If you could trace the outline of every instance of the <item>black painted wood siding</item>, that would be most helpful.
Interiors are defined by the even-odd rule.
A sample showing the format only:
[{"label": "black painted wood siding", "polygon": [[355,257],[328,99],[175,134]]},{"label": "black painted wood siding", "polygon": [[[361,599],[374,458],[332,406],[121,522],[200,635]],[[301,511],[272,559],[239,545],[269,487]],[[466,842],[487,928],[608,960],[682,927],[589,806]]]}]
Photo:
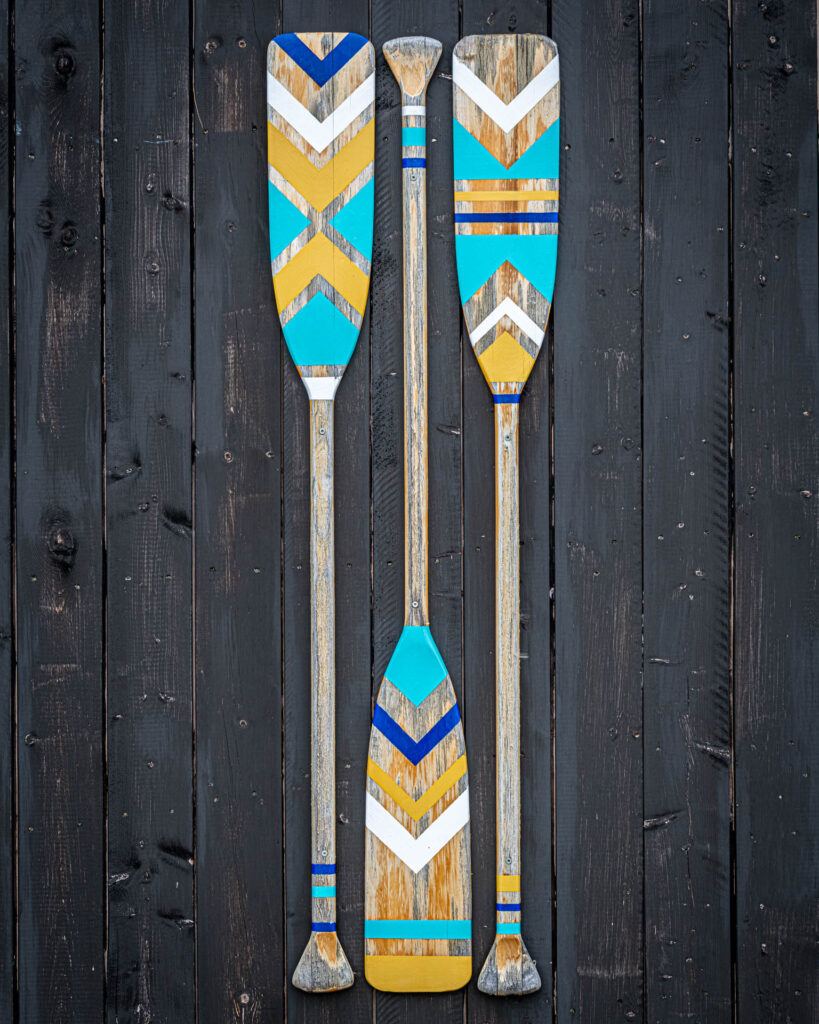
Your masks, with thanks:
[{"label": "black painted wood siding", "polygon": [[[805,0],[278,0],[19,0],[0,15],[0,217],[6,261],[0,284],[0,1020],[12,1024],[265,1024],[345,1021],[349,1024],[616,1024],[810,1024],[819,1017],[819,300],[816,6]],[[471,764],[476,974],[494,935],[493,406],[459,319],[451,193],[451,47],[464,33],[546,31],[559,45],[562,72],[561,227],[554,318],[521,405],[521,465],[524,933],[545,984],[537,996],[501,1002],[468,989],[444,996],[376,996],[362,978],[364,777],[372,699],[401,626],[403,600],[399,98],[379,48],[392,35],[427,33],[445,44],[428,96],[431,615],[436,638],[460,696]],[[307,401],[280,339],[267,256],[265,49],[277,31],[350,29],[371,36],[378,52],[374,267],[369,312],[337,400],[336,522],[339,928],[358,981],[342,995],[309,997],[288,983],[309,931],[309,601]]]}]

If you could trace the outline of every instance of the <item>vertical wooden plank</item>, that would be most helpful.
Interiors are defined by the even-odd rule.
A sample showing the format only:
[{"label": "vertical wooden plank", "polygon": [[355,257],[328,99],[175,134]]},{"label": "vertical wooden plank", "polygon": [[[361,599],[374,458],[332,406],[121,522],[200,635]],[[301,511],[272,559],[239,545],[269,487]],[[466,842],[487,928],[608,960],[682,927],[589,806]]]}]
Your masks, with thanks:
[{"label": "vertical wooden plank", "polygon": [[[552,837],[550,663],[551,659],[550,584],[550,374],[548,338],[526,384],[520,405],[519,444],[520,453],[521,779],[522,792],[521,835],[524,937],[543,983],[540,991],[524,998],[491,998],[470,986],[467,992],[467,1019],[474,1024],[544,1020],[550,1015],[553,995],[552,958]],[[473,879],[473,935],[476,970],[480,969],[495,934],[495,879],[491,868],[495,852],[494,675],[494,491],[491,483],[494,452],[494,415],[491,394],[469,343],[462,340],[463,360],[464,612],[464,673],[466,681],[466,714],[472,807]],[[549,12],[547,0],[506,1],[491,7],[481,0],[464,0],[461,36],[477,33],[528,32],[549,33]]]},{"label": "vertical wooden plank", "polygon": [[[429,36],[443,43],[443,54],[427,90],[427,171],[429,498],[429,584],[431,628],[463,710],[465,691],[461,650],[463,624],[461,450],[461,359],[458,328],[460,311],[452,236],[452,142],[451,51],[459,36],[459,11],[454,0],[431,6],[419,0],[398,4],[385,0],[374,0],[372,7],[372,36],[378,58],[375,239],[372,288],[373,510],[373,683],[378,687],[401,630],[403,611],[403,354],[402,222],[400,201],[401,147],[400,95],[380,49],[389,38],[416,34]],[[426,1020],[461,1022],[463,1017],[464,993],[457,992],[423,996],[377,993],[376,1020],[381,1024]]]},{"label": "vertical wooden plank", "polygon": [[728,143],[728,4],[692,0],[647,0],[643,7],[644,335],[644,801],[646,1005],[647,1021],[731,1020],[730,766],[730,391],[730,230]]},{"label": "vertical wooden plank", "polygon": [[733,28],[734,209],[735,431],[735,629],[734,633],[737,977],[737,1017],[743,1024],[814,1021],[819,1000],[816,939],[819,928],[819,816],[816,665],[819,654],[819,618],[816,589],[819,576],[819,533],[817,523],[819,353],[816,330],[819,313],[819,254],[817,250],[817,50],[815,5],[795,3],[735,5]]},{"label": "vertical wooden plank", "polygon": [[[284,663],[286,890],[286,964],[287,1016],[288,1022],[333,1022],[340,1019],[361,1020],[371,1017],[372,995],[363,977],[364,809],[366,758],[371,713],[370,574],[370,505],[369,416],[370,320],[367,312],[353,356],[337,391],[335,402],[335,458],[336,772],[337,924],[339,938],[356,977],[351,989],[326,995],[307,994],[291,986],[291,978],[311,930],[310,866],[310,699],[309,414],[307,394],[289,355],[283,352],[283,409]],[[351,31],[370,37],[367,5],[328,5],[320,0],[283,0],[282,31]],[[272,284],[269,292],[271,307],[275,311]]]},{"label": "vertical wooden plank", "polygon": [[561,234],[554,310],[556,737],[557,1012],[558,1021],[641,1020],[643,1012],[642,921],[641,482],[640,447],[641,328],[639,50],[637,1],[605,5],[594,0],[554,0],[552,34],[560,49],[562,94]]},{"label": "vertical wooden plank", "polygon": [[10,4],[0,5],[0,254],[0,397],[0,565],[0,909],[0,1019],[12,1020],[15,982],[15,824],[13,759],[14,749],[14,717],[13,573],[12,444],[13,424],[11,368],[11,259],[11,227],[13,182],[10,125],[12,119],[9,62]]},{"label": "vertical wooden plank", "polygon": [[108,869],[109,875],[108,1020],[193,1020],[194,980],[192,775],[191,314],[190,264],[189,19],[187,6],[165,0],[151,0],[135,7],[111,2],[105,5],[106,394],[107,449],[106,466],[108,622]]},{"label": "vertical wooden plank", "polygon": [[16,90],[16,268],[17,576],[19,875],[19,1018],[20,1022],[99,1020],[103,1012],[105,912],[103,778],[103,571],[101,331],[100,104],[100,29],[98,3],[76,0],[70,3],[33,2],[18,6],[15,30]]},{"label": "vertical wooden plank", "polygon": [[236,5],[225,0],[198,0],[195,10],[194,69],[195,350],[196,722],[196,889],[198,1017],[201,1024],[277,1022],[284,1019],[284,907],[282,893],[280,432],[281,428],[280,336],[272,300],[267,222],[265,65],[267,40],[278,31],[278,12],[267,5]]}]

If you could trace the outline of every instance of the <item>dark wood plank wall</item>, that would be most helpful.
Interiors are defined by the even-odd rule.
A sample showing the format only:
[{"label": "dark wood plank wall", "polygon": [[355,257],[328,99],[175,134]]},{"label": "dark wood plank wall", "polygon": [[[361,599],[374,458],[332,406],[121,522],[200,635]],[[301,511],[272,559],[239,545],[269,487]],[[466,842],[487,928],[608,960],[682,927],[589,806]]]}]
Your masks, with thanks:
[{"label": "dark wood plank wall", "polygon": [[[819,409],[816,11],[812,3],[678,0],[320,1],[16,2],[0,16],[0,200],[7,258],[0,280],[0,536],[0,1020],[12,1022],[364,1022],[717,1022],[809,1024],[819,1012],[819,818],[817,733]],[[403,599],[399,95],[379,49],[389,36],[423,32],[441,39],[445,51],[429,89],[431,605],[433,631],[463,703],[472,789],[475,972],[491,943],[494,914],[492,405],[460,323],[451,214],[451,49],[460,34],[545,30],[559,44],[563,85],[560,249],[554,320],[521,408],[524,932],[545,984],[538,996],[499,1002],[476,992],[411,998],[372,993],[362,976],[364,766],[372,701],[401,626]],[[267,257],[265,49],[276,32],[318,28],[368,33],[377,50],[376,231],[371,307],[336,403],[339,932],[358,979],[345,994],[310,998],[288,983],[309,932],[309,588],[306,395],[281,344]]]}]

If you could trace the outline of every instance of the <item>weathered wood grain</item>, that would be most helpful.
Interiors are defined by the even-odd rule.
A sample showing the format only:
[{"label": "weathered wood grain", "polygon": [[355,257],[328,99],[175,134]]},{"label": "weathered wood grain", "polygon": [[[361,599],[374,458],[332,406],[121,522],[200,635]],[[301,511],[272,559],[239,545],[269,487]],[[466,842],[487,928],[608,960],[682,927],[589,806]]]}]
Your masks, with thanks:
[{"label": "weathered wood grain", "polygon": [[730,401],[729,170],[725,149],[728,132],[728,5],[650,0],[643,7],[644,338],[643,353],[644,798],[646,1011],[648,1021],[731,1020],[730,711]]},{"label": "weathered wood grain", "polygon": [[816,669],[819,645],[817,482],[819,478],[818,388],[819,256],[817,250],[816,5],[765,3],[735,7],[733,17],[733,218],[735,586],[734,648],[736,888],[736,1016],[744,1024],[806,1024],[816,1018],[819,996],[817,937],[819,933],[819,815]]},{"label": "weathered wood grain", "polygon": [[642,752],[641,452],[641,284],[640,229],[639,15],[636,1],[609,7],[590,0],[554,0],[551,31],[560,48],[562,101],[561,248],[556,287],[561,302],[554,314],[556,735],[557,1021],[641,1019],[643,1011]]},{"label": "weathered wood grain", "polygon": [[106,396],[108,865],[109,886],[107,1015],[110,1022],[150,1018],[187,1024],[195,1013],[192,655],[193,640],[191,251],[190,14],[186,6],[154,0],[138,6],[105,3],[106,50],[104,96],[106,265],[105,320]]},{"label": "weathered wood grain", "polygon": [[282,751],[281,618],[281,339],[271,292],[267,214],[265,69],[267,42],[279,29],[279,12],[268,5],[234,4],[229,0],[201,0],[196,6],[193,72],[196,106],[194,121],[195,296],[194,307],[196,441],[194,466],[196,555],[195,624],[197,842],[196,846],[197,1010],[201,1024],[260,1024],[284,1020],[284,947]]},{"label": "weathered wood grain", "polygon": [[17,790],[18,812],[16,1018],[23,1024],[101,1020],[105,975],[104,775],[103,586],[101,279],[99,5],[81,0],[71,4],[32,3],[17,6],[15,29],[15,176],[16,390]]}]

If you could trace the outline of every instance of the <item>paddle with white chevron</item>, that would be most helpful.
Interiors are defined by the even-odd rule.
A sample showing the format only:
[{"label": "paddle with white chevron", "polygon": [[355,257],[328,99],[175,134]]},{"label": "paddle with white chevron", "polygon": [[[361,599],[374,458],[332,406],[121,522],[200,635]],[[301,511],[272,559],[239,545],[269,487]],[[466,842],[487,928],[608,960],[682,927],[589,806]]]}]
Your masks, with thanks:
[{"label": "paddle with white chevron", "polygon": [[495,412],[496,525],[495,534],[496,592],[496,937],[477,982],[480,991],[497,995],[523,994],[539,990],[542,981],[521,937],[520,784],[520,734],[518,401],[542,344],[553,295],[557,241],[559,152],[559,66],[556,45],[539,34],[464,37],[455,47],[453,58],[455,233],[457,268],[464,315],[472,347],[492,393]]},{"label": "paddle with white chevron", "polygon": [[269,216],[273,283],[285,340],[309,396],[311,469],[311,868],[312,929],[310,939],[293,975],[293,985],[306,991],[327,992],[352,986],[354,977],[336,933],[334,545],[333,460],[333,405],[336,389],[355,348],[367,300],[372,253],[375,66],[373,46],[360,35],[340,33],[281,34],[269,44],[267,73]]},{"label": "paddle with white chevron", "polygon": [[384,55],[401,88],[402,142],[404,301],[405,573],[405,624],[381,684],[373,717],[367,773],[365,863],[365,975],[372,986],[385,991],[443,991],[462,987],[471,977],[471,897],[468,781],[463,730],[452,682],[430,632],[428,610],[428,571],[426,185],[425,101],[426,87],[441,54],[441,43],[423,36],[392,40],[384,45]]}]

